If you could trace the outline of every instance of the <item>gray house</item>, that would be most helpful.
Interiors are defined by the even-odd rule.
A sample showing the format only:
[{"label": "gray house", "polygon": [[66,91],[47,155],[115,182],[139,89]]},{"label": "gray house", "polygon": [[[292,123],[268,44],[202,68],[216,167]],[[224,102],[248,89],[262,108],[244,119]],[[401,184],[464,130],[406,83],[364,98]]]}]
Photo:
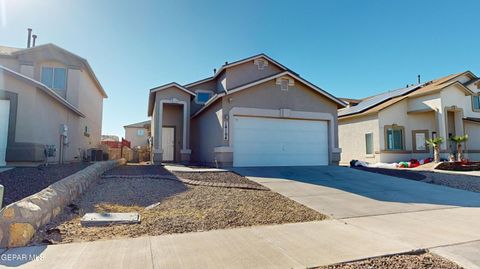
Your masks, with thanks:
[{"label": "gray house", "polygon": [[174,82],[151,89],[149,94],[148,113],[151,117],[151,132],[153,139],[152,157],[154,162],[191,162],[222,166],[276,166],[299,165],[319,165],[338,164],[340,156],[338,145],[337,110],[345,106],[345,103],[264,54],[258,55],[223,65],[212,76],[183,86]]}]

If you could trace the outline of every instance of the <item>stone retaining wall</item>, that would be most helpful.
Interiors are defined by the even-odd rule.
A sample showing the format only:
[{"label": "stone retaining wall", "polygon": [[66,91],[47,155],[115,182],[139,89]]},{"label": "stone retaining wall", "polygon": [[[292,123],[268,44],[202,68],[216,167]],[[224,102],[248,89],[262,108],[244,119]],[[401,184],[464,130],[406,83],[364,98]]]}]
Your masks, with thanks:
[{"label": "stone retaining wall", "polygon": [[85,191],[91,183],[100,178],[103,173],[119,165],[125,164],[125,159],[121,159],[95,163],[78,172],[56,182],[39,192],[7,206],[0,211],[0,247],[18,247],[27,245],[35,233],[38,228],[48,223],[61,212],[63,208]]}]

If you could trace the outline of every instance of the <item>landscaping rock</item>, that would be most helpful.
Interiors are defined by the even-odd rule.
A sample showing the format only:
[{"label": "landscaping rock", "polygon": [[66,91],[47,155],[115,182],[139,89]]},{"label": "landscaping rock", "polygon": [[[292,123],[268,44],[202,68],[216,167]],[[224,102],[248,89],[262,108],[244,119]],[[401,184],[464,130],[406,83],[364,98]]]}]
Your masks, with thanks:
[{"label": "landscaping rock", "polygon": [[0,239],[0,247],[14,247],[25,246],[33,236],[36,230],[43,225],[49,222],[60,213],[63,208],[82,193],[92,182],[99,178],[102,173],[120,164],[124,164],[125,160],[121,160],[109,161],[96,163],[70,176],[51,185],[45,189],[39,192],[7,206],[0,211],[0,229],[2,236]]}]

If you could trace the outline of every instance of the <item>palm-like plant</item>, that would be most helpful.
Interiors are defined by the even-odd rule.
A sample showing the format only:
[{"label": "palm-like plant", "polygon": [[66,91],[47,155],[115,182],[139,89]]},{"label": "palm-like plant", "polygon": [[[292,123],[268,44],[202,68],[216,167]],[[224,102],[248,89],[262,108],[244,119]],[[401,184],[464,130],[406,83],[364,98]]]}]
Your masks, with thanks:
[{"label": "palm-like plant", "polygon": [[427,139],[426,142],[429,145],[433,147],[434,151],[434,162],[436,163],[440,162],[440,146],[443,142],[445,140],[441,137],[437,137],[435,138]]},{"label": "palm-like plant", "polygon": [[463,154],[462,143],[468,141],[468,134],[466,134],[462,136],[454,136],[450,138],[450,140],[456,143],[457,147],[457,161],[462,161],[463,159]]}]

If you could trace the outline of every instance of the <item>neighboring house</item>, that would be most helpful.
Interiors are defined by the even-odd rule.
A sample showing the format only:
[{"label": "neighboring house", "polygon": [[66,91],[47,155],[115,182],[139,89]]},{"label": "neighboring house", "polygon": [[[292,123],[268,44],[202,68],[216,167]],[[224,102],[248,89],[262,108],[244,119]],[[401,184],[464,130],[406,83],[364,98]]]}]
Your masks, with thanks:
[{"label": "neighboring house", "polygon": [[480,101],[479,96],[480,80],[471,72],[465,72],[444,77],[431,81],[387,92],[360,100],[349,99],[349,107],[339,110],[339,137],[342,150],[342,163],[348,163],[351,159],[363,160],[369,162],[395,162],[408,160],[412,158],[420,159],[432,156],[432,149],[426,146],[425,140],[434,137],[442,137],[446,140],[441,146],[442,157],[447,158],[452,149],[456,150],[448,138],[451,136],[467,134],[471,137],[466,145],[466,151],[468,158],[480,160]]},{"label": "neighboring house", "polygon": [[119,137],[115,135],[101,135],[101,141],[104,142],[102,141],[116,142],[120,141]]},{"label": "neighboring house", "polygon": [[128,125],[124,126],[125,132],[125,139],[131,142],[131,149],[144,146],[148,146],[149,142],[150,124],[150,120],[146,121],[145,121]]},{"label": "neighboring house", "polygon": [[272,166],[305,165],[325,165],[338,163],[340,155],[338,146],[337,109],[345,106],[344,102],[311,83],[264,54],[254,56],[224,65],[210,77],[185,85],[173,82],[150,90],[148,109],[148,116],[152,117],[151,126],[153,141],[153,162],[158,163],[164,161],[201,163],[222,166]]},{"label": "neighboring house", "polygon": [[103,101],[107,96],[87,61],[83,58],[52,44],[47,44],[29,48],[22,48],[0,47],[0,166],[10,162],[41,162],[45,160],[44,149],[47,144],[55,147],[56,151],[55,157],[48,158],[50,162],[77,161],[83,158],[88,149],[97,147],[100,143],[102,121]]}]

